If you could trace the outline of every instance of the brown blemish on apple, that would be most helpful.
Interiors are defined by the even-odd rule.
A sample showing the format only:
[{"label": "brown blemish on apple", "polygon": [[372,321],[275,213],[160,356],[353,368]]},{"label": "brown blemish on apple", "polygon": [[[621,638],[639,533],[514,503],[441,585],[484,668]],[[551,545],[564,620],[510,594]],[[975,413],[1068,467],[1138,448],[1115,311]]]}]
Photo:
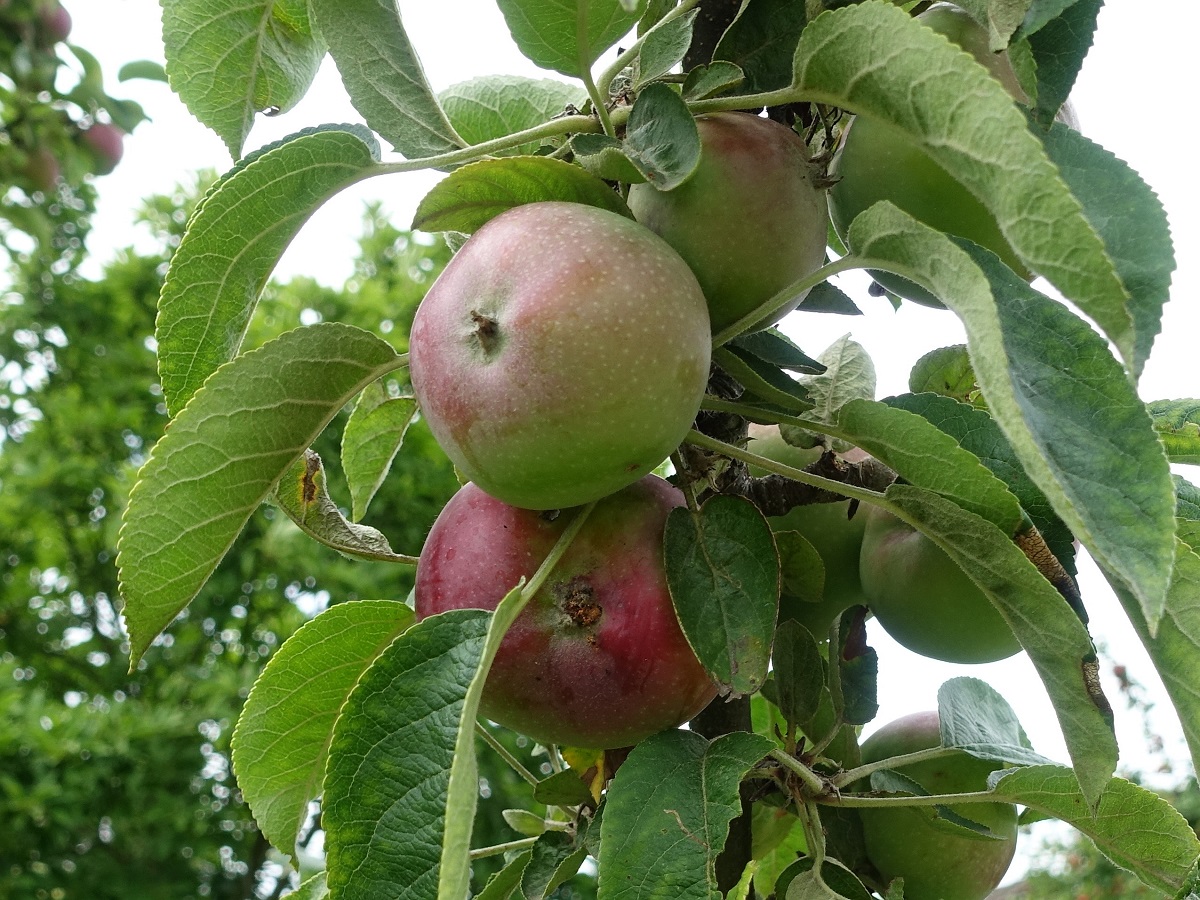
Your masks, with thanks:
[{"label": "brown blemish on apple", "polygon": [[583,576],[576,576],[554,585],[553,592],[557,606],[576,627],[589,628],[598,622],[603,612],[601,605],[595,600],[594,591],[589,580]]},{"label": "brown blemish on apple", "polygon": [[495,350],[499,341],[499,324],[496,320],[473,309],[470,314],[471,319],[475,326],[474,334],[482,349],[489,354]]}]

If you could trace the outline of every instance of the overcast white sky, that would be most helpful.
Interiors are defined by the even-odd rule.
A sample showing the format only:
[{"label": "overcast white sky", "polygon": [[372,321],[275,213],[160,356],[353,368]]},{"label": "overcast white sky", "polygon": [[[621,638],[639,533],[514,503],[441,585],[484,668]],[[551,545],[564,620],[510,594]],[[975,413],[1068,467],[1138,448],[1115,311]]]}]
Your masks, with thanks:
[{"label": "overcast white sky", "polygon": [[[1195,161],[1195,45],[1200,9],[1185,0],[1111,0],[1102,12],[1097,40],[1073,95],[1083,132],[1130,163],[1159,194],[1171,220],[1179,265],[1162,331],[1141,383],[1144,399],[1200,396],[1195,355],[1200,328],[1200,168]],[[127,139],[125,162],[99,183],[101,200],[90,248],[102,259],[139,238],[129,222],[137,200],[153,192],[165,192],[197,167],[229,168],[231,161],[219,139],[191,118],[166,85],[135,81],[125,85],[108,84],[111,93],[141,101],[153,119]],[[517,53],[491,0],[399,0],[402,15],[435,90],[477,75],[501,73],[544,75]],[[879,724],[916,708],[933,708],[939,683],[958,674],[985,678],[1015,706],[1038,751],[1062,760],[1066,758],[1053,714],[1025,656],[987,666],[967,667],[928,662],[897,648],[878,630],[872,636],[883,657]],[[815,354],[848,330],[869,349],[880,371],[880,396],[905,390],[909,367],[926,350],[963,340],[954,315],[907,304],[895,314],[885,300],[866,297],[861,280],[855,295],[868,315],[860,318],[792,314],[785,327],[808,352]],[[399,224],[407,227],[419,199],[437,178],[431,174],[410,174],[373,179],[335,198],[309,223],[282,261],[279,275],[307,274],[336,285],[349,273],[364,198],[380,198]],[[75,21],[74,39],[99,56],[109,74],[132,58],[162,59],[158,4],[153,0],[64,0]],[[325,122],[361,121],[344,96],[333,65],[326,65],[308,97],[291,113],[274,119],[260,118],[248,142],[248,150],[308,126]],[[1158,688],[1158,681],[1101,577],[1086,564],[1081,581],[1098,637],[1135,678]],[[1118,708],[1124,758],[1139,768],[1149,765],[1137,719]],[[1187,759],[1177,725],[1164,698],[1153,720],[1178,760]],[[1114,703],[1121,699],[1110,677],[1105,686]],[[1196,481],[1200,471],[1180,471]]]}]

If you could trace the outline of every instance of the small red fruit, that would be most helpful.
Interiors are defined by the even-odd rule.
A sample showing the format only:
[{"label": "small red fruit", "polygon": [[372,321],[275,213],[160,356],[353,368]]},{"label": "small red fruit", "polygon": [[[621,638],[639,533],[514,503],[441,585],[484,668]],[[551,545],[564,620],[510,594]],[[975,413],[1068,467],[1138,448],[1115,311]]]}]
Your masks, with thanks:
[{"label": "small red fruit", "polygon": [[[663,536],[667,514],[685,501],[680,492],[657,476],[648,476],[599,502],[552,574],[510,628],[500,646],[484,687],[480,711],[484,716],[542,742],[601,749],[629,746],[652,734],[678,726],[705,707],[717,692],[680,630],[665,578]],[[502,503],[469,483],[450,500],[432,527],[417,568],[415,603],[419,619],[459,607],[492,609],[522,579],[532,576],[566,527],[571,517],[519,509]]]},{"label": "small red fruit", "polygon": [[38,147],[30,153],[21,172],[29,182],[33,189],[48,195],[53,192],[61,176],[61,168],[58,160],[52,152],[44,147]]},{"label": "small red fruit", "polygon": [[90,149],[96,162],[95,171],[96,175],[105,175],[112,172],[122,157],[124,133],[118,126],[105,123],[95,123],[81,134],[84,145]]},{"label": "small red fruit", "polygon": [[40,7],[38,14],[38,21],[44,43],[48,45],[66,40],[71,32],[72,28],[72,18],[65,8],[53,0]]}]

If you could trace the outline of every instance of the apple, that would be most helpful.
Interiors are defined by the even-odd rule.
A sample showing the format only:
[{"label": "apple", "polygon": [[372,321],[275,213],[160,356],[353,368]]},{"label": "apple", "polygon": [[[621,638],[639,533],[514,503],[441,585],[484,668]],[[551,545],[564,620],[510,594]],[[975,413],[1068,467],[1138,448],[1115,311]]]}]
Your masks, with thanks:
[{"label": "apple", "polygon": [[[835,617],[851,606],[865,604],[859,572],[859,557],[865,526],[865,517],[862,509],[850,517],[850,500],[833,503],[808,504],[796,507],[783,516],[769,517],[773,532],[797,531],[818,551],[825,569],[824,592],[820,602],[813,602],[789,595],[785,589],[781,595],[779,620],[793,619],[803,625],[819,640],[826,635]],[[803,468],[820,457],[822,450],[799,448],[784,442],[777,426],[751,425],[747,451],[796,468]],[[752,468],[751,474],[765,474]]]},{"label": "apple", "polygon": [[[1000,882],[1014,857],[1017,837],[1017,813],[1015,805],[1000,802],[951,805],[952,811],[987,828],[1000,839],[947,831],[933,824],[936,813],[931,807],[865,808],[860,811],[867,857],[887,883],[902,876],[905,900],[984,900]],[[932,794],[962,793],[986,790],[988,774],[1004,765],[956,751],[950,755],[896,769]],[[940,746],[939,718],[936,711],[909,714],[885,725],[861,744],[863,764]]]},{"label": "apple", "polygon": [[544,202],[515,207],[490,221],[466,242],[436,281],[417,310],[410,336],[411,380],[420,408],[439,444],[467,479],[506,503],[531,510],[581,505],[614,492],[648,474],[679,445],[695,419],[709,375],[711,336],[704,297],[688,266],[663,240],[633,220],[580,203]]},{"label": "apple", "polygon": [[22,173],[34,189],[48,195],[52,194],[61,176],[61,167],[57,158],[49,149],[43,146],[37,148],[30,152],[22,169]]},{"label": "apple", "polygon": [[881,508],[860,509],[865,525],[860,557],[860,573],[863,596],[884,630],[901,645],[921,655],[949,662],[969,664],[989,662],[1007,658],[1021,649],[1012,631],[990,600],[945,552],[920,532]]},{"label": "apple", "polygon": [[[696,121],[701,143],[700,163],[688,180],[671,191],[661,191],[649,184],[632,184],[627,201],[637,220],[663,237],[689,263],[707,297],[713,332],[719,332],[748,314],[789,285],[817,270],[824,262],[827,232],[827,203],[823,192],[814,186],[805,143],[793,130],[775,121],[745,113],[729,112],[700,116]],[[783,310],[755,324],[755,328],[767,327],[799,304],[808,292],[799,292]]]},{"label": "apple", "polygon": [[105,123],[95,123],[81,133],[82,143],[90,150],[95,161],[95,174],[104,175],[111,173],[122,158],[124,133],[121,129],[114,125]]},{"label": "apple", "polygon": [[[839,179],[829,192],[830,217],[835,230],[844,242],[853,219],[876,202],[887,200],[929,226],[966,238],[996,253],[1009,267],[1026,279],[1032,277],[1000,230],[995,219],[981,201],[922,150],[917,141],[867,116],[857,116],[851,121],[831,164],[830,175]],[[963,10],[948,3],[939,3],[917,16],[917,20],[953,41],[986,67],[1019,103],[1029,101],[1017,80],[1007,53],[992,53],[988,46],[988,32]],[[871,276],[890,292],[920,304],[941,308],[944,304],[924,288],[893,273],[872,271]],[[1066,106],[1062,117],[1074,116]]]},{"label": "apple", "polygon": [[[716,687],[700,665],[680,629],[666,583],[663,538],[666,519],[671,509],[685,504],[682,493],[653,474],[600,501],[549,578],[517,618],[502,641],[483,689],[481,715],[542,742],[601,749],[629,746],[654,733],[676,727],[703,709],[715,697]],[[474,484],[467,484],[452,498],[436,520],[422,550],[416,573],[415,608],[419,618],[458,608],[493,608],[522,579],[531,577],[563,531],[571,517],[515,508],[490,496]]]},{"label": "apple", "polygon": [[43,3],[38,10],[37,17],[43,39],[47,45],[64,41],[67,39],[72,29],[72,19],[69,13],[55,0]]}]

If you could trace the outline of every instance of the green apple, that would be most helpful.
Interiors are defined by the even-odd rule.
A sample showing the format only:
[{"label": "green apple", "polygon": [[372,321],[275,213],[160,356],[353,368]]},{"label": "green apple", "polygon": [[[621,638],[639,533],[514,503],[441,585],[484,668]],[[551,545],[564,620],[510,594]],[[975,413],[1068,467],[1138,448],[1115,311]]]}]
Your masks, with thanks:
[{"label": "green apple", "polygon": [[[1017,841],[1017,810],[1009,803],[972,803],[949,807],[959,815],[984,826],[996,836],[973,835],[964,829],[951,831],[934,824],[936,814],[931,807],[865,808],[860,810],[866,854],[886,883],[902,877],[905,900],[983,900],[998,885],[1012,862]],[[896,771],[921,785],[930,794],[966,793],[986,790],[989,773],[1003,765],[974,757],[960,750],[950,755],[904,766]],[[941,745],[937,711],[909,714],[882,727],[862,744],[862,763],[867,764]]]},{"label": "green apple", "polygon": [[[981,201],[922,150],[917,141],[867,116],[856,116],[847,128],[829,171],[838,180],[829,193],[830,216],[835,230],[844,242],[852,220],[876,202],[888,200],[912,216],[936,229],[966,238],[996,253],[1013,270],[1028,280],[1031,275],[1000,230],[995,219]],[[949,3],[939,3],[916,17],[918,21],[948,38],[984,65],[1018,102],[1027,102],[1006,52],[992,53],[988,45],[988,32],[963,10]],[[923,287],[892,273],[872,271],[871,276],[889,291],[920,304],[943,308],[943,304]]]},{"label": "green apple", "polygon": [[[649,184],[632,185],[627,201],[637,220],[663,237],[693,269],[707,299],[714,333],[746,316],[789,285],[818,269],[824,261],[827,235],[827,206],[824,192],[814,186],[805,144],[793,130],[775,121],[745,113],[726,112],[698,117],[697,122],[701,143],[700,163],[689,179],[671,191],[661,191]],[[781,311],[755,324],[755,329],[768,326],[796,307],[808,293],[798,292]]]},{"label": "green apple", "polygon": [[467,478],[505,503],[532,510],[579,506],[614,492],[648,474],[679,445],[694,421],[708,380],[712,337],[704,297],[688,266],[660,237],[632,220],[598,208],[573,203],[545,202],[519,206],[493,218],[464,244],[428,292],[415,315],[409,342],[412,385],[423,415],[442,449]]},{"label": "green apple", "polygon": [[995,661],[1013,655],[1021,649],[1012,631],[993,604],[952,559],[926,536],[886,511],[875,507],[859,511],[866,521],[860,556],[861,585],[866,602],[885,631],[901,645],[921,655],[945,661],[969,664]]},{"label": "green apple", "polygon": [[[783,516],[769,517],[774,532],[795,531],[805,538],[820,554],[825,571],[823,596],[817,603],[783,592],[780,599],[779,620],[793,619],[803,625],[819,640],[826,635],[834,619],[850,606],[865,604],[859,572],[860,550],[866,525],[862,509],[850,516],[851,501],[809,504],[796,507]],[[777,426],[752,425],[747,449],[768,459],[801,469],[820,458],[821,448],[804,449],[785,443]],[[765,474],[752,468],[751,474]]]}]

